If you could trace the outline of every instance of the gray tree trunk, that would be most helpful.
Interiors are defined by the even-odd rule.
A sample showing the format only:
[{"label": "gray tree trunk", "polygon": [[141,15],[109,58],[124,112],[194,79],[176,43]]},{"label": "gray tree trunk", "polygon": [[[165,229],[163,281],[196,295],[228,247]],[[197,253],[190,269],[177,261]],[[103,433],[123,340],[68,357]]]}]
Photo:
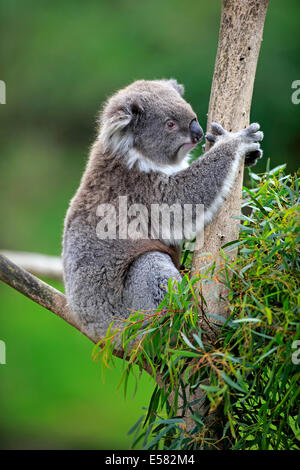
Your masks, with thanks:
[{"label": "gray tree trunk", "polygon": [[[211,122],[218,122],[227,130],[235,132],[249,125],[250,109],[257,63],[262,39],[264,23],[268,4],[268,0],[223,0],[221,18],[218,47],[211,91],[207,123],[207,130],[209,130]],[[235,182],[230,194],[224,202],[213,222],[204,231],[204,245],[200,251],[195,251],[192,265],[195,272],[203,272],[204,267],[216,261],[216,276],[222,264],[222,260],[219,255],[220,249],[224,244],[236,240],[239,232],[237,220],[231,216],[239,216],[241,211],[241,198],[244,166],[242,162]],[[207,304],[207,313],[226,317],[226,301],[227,291],[223,284],[216,282],[203,284],[202,292]],[[236,250],[232,249],[228,254],[232,262],[236,256]],[[210,253],[210,256],[198,257],[202,253]]]},{"label": "gray tree trunk", "polygon": [[[207,123],[207,128],[209,132],[211,122],[218,122],[227,130],[235,132],[249,125],[250,109],[257,64],[262,39],[264,23],[268,4],[268,0],[223,0],[218,47],[211,91]],[[239,216],[241,212],[241,200],[244,164],[241,163],[237,177],[231,192],[224,202],[213,222],[204,231],[204,247],[194,253],[192,267],[195,273],[203,272],[209,264],[216,263],[215,276],[215,281],[211,283],[202,283],[201,290],[207,304],[205,311],[210,314],[226,317],[227,313],[227,291],[224,285],[218,281],[217,277],[223,261],[220,255],[220,248],[225,244],[239,238],[238,221],[231,216]],[[205,403],[199,408],[199,413],[208,429],[208,434],[214,439],[220,439],[218,447],[223,448],[225,444],[222,440],[222,427],[223,423],[222,406],[212,414],[208,413],[209,403]],[[189,402],[199,399],[204,393],[202,389],[197,389],[193,394],[188,396]],[[189,414],[186,418],[186,426],[189,431],[195,424]],[[232,262],[236,256],[236,249],[226,252]],[[211,255],[200,257],[201,253],[209,253]],[[210,147],[207,143],[206,151]],[[208,334],[210,330],[205,327]]]}]

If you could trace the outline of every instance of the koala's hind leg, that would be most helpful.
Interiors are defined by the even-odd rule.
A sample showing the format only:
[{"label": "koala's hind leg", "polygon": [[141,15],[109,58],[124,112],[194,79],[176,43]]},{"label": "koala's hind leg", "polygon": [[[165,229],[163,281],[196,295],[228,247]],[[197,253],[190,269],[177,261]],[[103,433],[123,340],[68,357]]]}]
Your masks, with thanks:
[{"label": "koala's hind leg", "polygon": [[167,291],[168,280],[171,278],[178,280],[182,279],[180,274],[174,265],[169,255],[158,251],[152,251],[142,255],[135,260],[131,266],[126,281],[123,296],[123,306],[127,309],[129,314],[135,311],[152,311],[156,309],[165,296]]}]

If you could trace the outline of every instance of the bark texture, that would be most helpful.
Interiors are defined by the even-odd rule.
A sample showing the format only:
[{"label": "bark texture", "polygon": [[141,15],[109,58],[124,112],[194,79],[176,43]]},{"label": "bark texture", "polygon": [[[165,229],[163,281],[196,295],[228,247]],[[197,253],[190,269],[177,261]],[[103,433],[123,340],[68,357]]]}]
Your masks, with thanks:
[{"label": "bark texture", "polygon": [[[221,18],[218,47],[210,98],[207,125],[209,131],[211,122],[218,122],[227,130],[234,132],[249,125],[250,111],[256,68],[262,39],[264,23],[268,4],[268,0],[223,0]],[[207,304],[207,313],[226,317],[226,303],[227,292],[225,286],[218,282],[218,272],[223,263],[219,254],[221,246],[227,243],[236,240],[239,232],[237,220],[231,216],[239,216],[241,211],[241,200],[244,164],[242,163],[232,190],[212,223],[206,227],[204,234],[204,245],[201,250],[194,253],[193,264],[193,269],[195,273],[203,272],[203,269],[212,263],[216,261],[215,282],[202,284],[202,292]],[[226,252],[232,262],[236,256],[236,250]],[[211,253],[200,258],[201,253]]]}]

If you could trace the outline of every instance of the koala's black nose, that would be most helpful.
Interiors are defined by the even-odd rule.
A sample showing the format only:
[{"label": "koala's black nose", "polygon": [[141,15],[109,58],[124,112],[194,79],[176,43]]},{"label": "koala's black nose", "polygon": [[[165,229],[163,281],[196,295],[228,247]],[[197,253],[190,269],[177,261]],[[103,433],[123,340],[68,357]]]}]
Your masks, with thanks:
[{"label": "koala's black nose", "polygon": [[200,142],[203,136],[203,130],[195,118],[190,124],[189,129],[190,127],[191,136],[193,143],[197,143]]}]

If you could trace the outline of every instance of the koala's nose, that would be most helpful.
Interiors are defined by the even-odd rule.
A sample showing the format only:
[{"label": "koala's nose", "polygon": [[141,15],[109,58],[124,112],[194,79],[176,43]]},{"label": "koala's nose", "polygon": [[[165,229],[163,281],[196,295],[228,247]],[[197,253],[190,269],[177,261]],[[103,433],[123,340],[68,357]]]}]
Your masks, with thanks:
[{"label": "koala's nose", "polygon": [[196,119],[191,122],[189,127],[193,143],[197,143],[200,142],[203,136],[203,131]]}]

